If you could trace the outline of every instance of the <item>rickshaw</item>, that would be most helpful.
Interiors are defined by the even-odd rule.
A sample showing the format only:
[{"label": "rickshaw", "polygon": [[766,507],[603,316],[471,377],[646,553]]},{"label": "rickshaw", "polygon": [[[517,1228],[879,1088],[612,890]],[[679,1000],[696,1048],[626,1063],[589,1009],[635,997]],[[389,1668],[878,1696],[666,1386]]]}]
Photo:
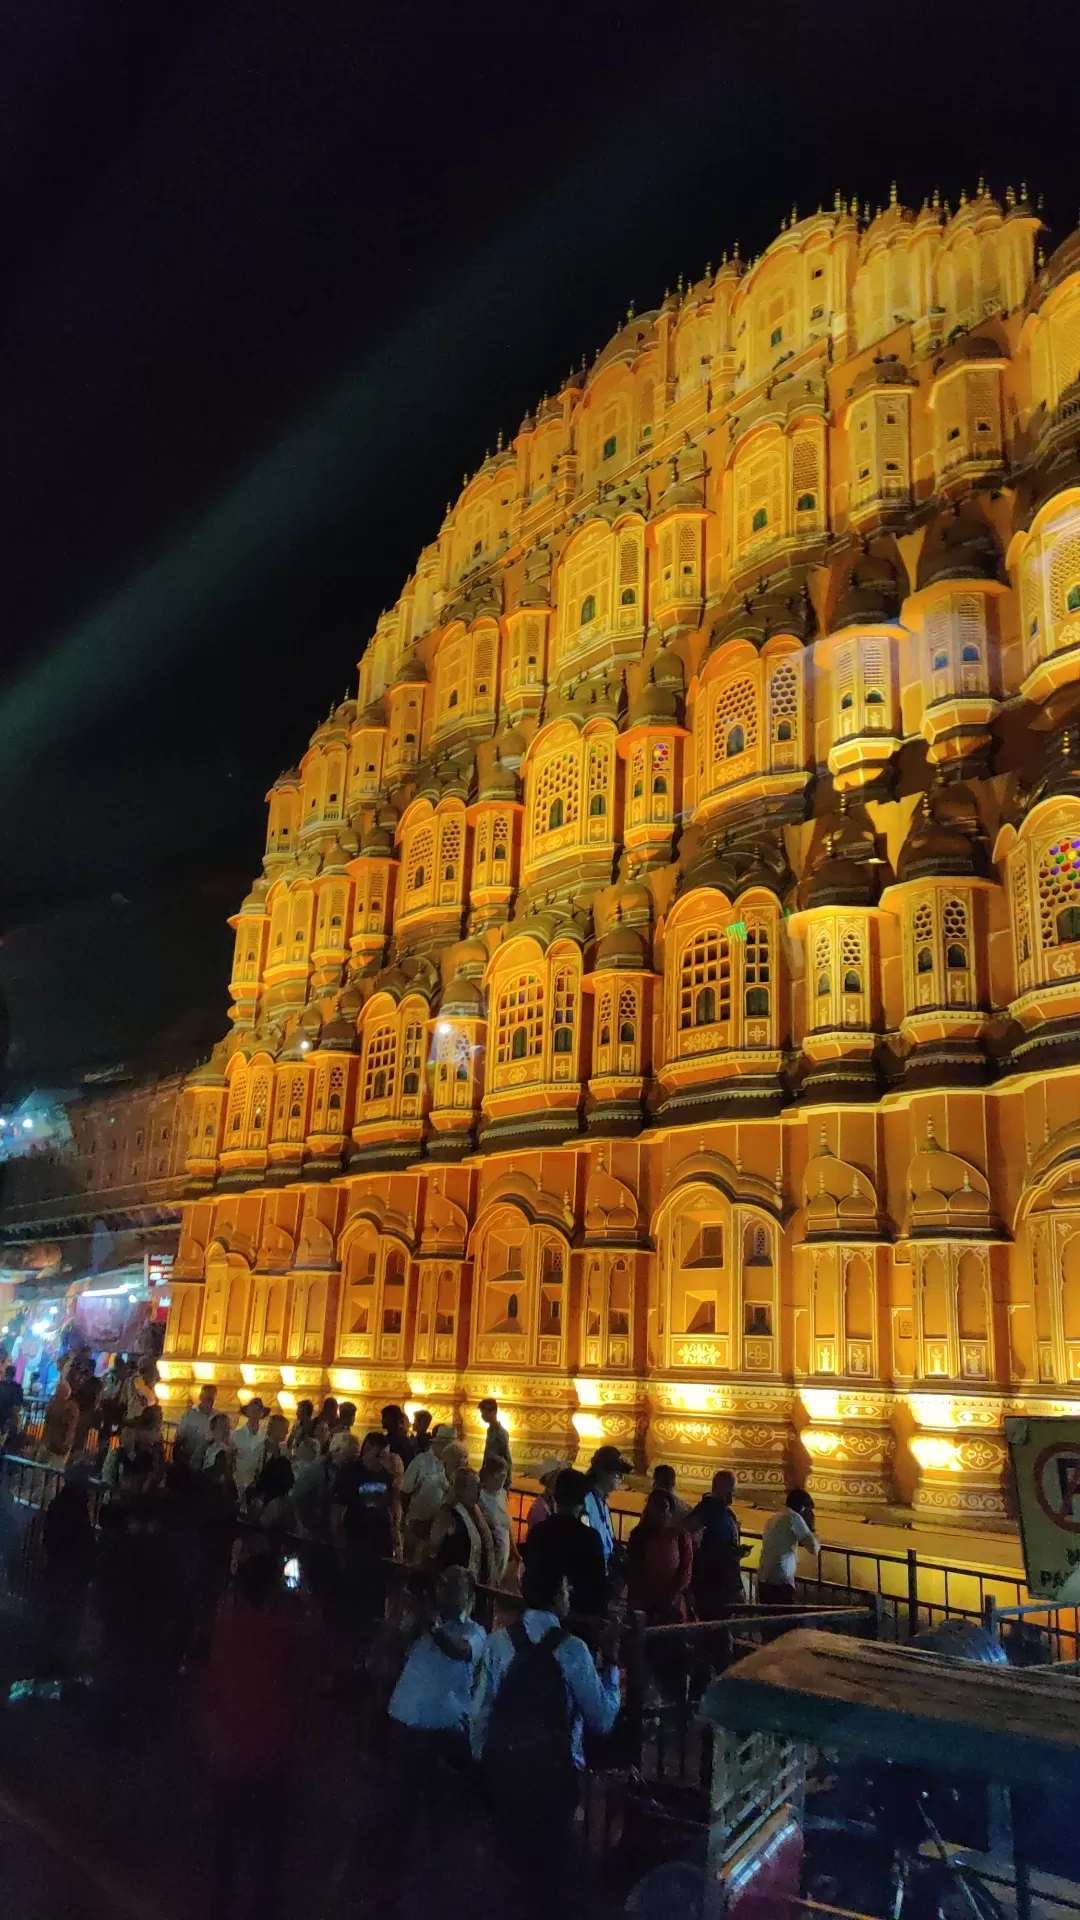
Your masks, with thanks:
[{"label": "rickshaw", "polygon": [[[1080,1680],[1049,1668],[1012,1669],[810,1630],[794,1630],[751,1654],[713,1682],[701,1704],[714,1741],[706,1909],[713,1920],[798,1920],[798,1916],[878,1914],[878,1920],[994,1920],[1008,1912],[1032,1920],[1032,1869],[1046,1865],[1039,1848],[1080,1831]],[[822,1819],[815,1809],[840,1778],[857,1784],[869,1817]],[[1069,1872],[1067,1886],[1056,1878],[1051,1905],[1080,1911],[1079,1875]],[[835,1875],[824,1898],[811,1867],[826,1854]],[[879,1870],[865,1869],[872,1853]]]}]

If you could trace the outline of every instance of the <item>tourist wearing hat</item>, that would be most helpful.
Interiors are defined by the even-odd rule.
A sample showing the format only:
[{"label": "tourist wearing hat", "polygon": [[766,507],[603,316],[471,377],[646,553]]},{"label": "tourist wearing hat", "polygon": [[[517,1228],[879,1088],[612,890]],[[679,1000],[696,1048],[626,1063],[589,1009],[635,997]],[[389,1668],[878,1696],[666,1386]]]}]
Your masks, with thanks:
[{"label": "tourist wearing hat", "polygon": [[534,1528],[554,1515],[556,1508],[554,1485],[564,1463],[553,1456],[543,1461],[536,1475],[542,1489],[531,1505],[526,1520],[526,1536],[532,1533]]},{"label": "tourist wearing hat", "polygon": [[587,1523],[600,1537],[606,1567],[610,1567],[615,1545],[615,1533],[609,1506],[610,1495],[618,1490],[623,1478],[632,1471],[632,1463],[625,1459],[615,1445],[604,1445],[593,1456],[587,1477],[589,1485],[585,1500],[584,1516]]},{"label": "tourist wearing hat", "polygon": [[254,1396],[243,1408],[241,1419],[233,1436],[233,1445],[235,1461],[235,1481],[238,1493],[243,1498],[254,1481],[263,1463],[265,1451],[265,1437],[261,1430],[268,1409],[258,1396]]}]

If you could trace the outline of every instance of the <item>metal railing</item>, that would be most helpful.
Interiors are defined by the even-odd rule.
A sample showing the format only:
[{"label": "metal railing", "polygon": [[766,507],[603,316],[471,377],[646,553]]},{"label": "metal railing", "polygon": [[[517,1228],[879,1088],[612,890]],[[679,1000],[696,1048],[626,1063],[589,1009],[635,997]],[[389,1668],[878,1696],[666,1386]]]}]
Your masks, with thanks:
[{"label": "metal railing", "polygon": [[[898,1552],[823,1544],[819,1558],[817,1582],[798,1582],[800,1592],[827,1590],[831,1597],[866,1594],[880,1597],[884,1634],[898,1640],[907,1639],[947,1617],[983,1622],[991,1602],[999,1613],[1011,1612],[1027,1603],[1028,1595],[1023,1575],[980,1567],[978,1563],[929,1559],[913,1547]],[[641,1517],[641,1508],[614,1504],[610,1507],[616,1540],[623,1543]],[[511,1517],[519,1540],[535,1494],[515,1487],[510,1493]],[[752,1596],[762,1537],[761,1530],[743,1527],[741,1538],[752,1549],[743,1564]],[[1064,1641],[1080,1632],[1080,1613],[1074,1608],[1072,1626],[1059,1628]],[[1076,1657],[1080,1657],[1080,1637],[1075,1639]]]}]

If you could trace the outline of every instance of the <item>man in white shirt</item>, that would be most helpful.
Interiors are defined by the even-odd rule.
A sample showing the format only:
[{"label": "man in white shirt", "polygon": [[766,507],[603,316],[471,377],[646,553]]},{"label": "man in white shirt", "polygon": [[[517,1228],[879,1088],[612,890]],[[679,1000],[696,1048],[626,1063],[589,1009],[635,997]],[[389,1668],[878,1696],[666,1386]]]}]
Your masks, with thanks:
[{"label": "man in white shirt", "polygon": [[791,1606],[796,1600],[795,1583],[800,1547],[815,1555],[821,1550],[813,1529],[815,1516],[812,1499],[804,1489],[794,1489],[788,1495],[785,1509],[772,1516],[764,1528],[756,1588],[758,1603],[766,1605]]},{"label": "man in white shirt", "polygon": [[238,1493],[243,1498],[256,1477],[263,1462],[265,1450],[265,1437],[260,1430],[268,1409],[256,1395],[244,1407],[242,1417],[233,1436],[233,1446],[235,1458],[235,1481]]},{"label": "man in white shirt", "polygon": [[211,1439],[211,1423],[214,1412],[216,1389],[215,1385],[204,1385],[200,1388],[197,1404],[189,1408],[179,1421],[174,1446],[174,1461],[192,1466],[199,1465]]}]

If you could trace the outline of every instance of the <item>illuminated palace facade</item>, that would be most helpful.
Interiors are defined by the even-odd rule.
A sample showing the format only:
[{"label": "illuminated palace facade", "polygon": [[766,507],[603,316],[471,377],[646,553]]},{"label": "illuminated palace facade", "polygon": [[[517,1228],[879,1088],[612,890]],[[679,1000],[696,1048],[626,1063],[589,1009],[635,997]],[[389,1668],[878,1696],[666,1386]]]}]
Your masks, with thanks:
[{"label": "illuminated palace facade", "polygon": [[213,1378],[226,1398],[344,1394],[369,1418],[389,1399],[466,1417],[485,1392],[504,1405],[520,1465],[613,1439],[644,1463],[670,1459],[688,1488],[730,1464],[745,1496],[775,1501],[795,1478],[856,1511],[898,1502],[947,1522],[1002,1517],[1005,1414],[1080,1404],[1080,232],[1042,261],[1039,217],[1023,192],[1000,203],[981,188],[974,199],[863,215],[845,204],[790,222],[752,264],[736,258],[635,316],[482,462],[364,649],[357,695],[334,708],[271,791],[264,868],[236,913],[230,1034],[195,1076],[184,1213],[163,1370],[172,1399]]}]

